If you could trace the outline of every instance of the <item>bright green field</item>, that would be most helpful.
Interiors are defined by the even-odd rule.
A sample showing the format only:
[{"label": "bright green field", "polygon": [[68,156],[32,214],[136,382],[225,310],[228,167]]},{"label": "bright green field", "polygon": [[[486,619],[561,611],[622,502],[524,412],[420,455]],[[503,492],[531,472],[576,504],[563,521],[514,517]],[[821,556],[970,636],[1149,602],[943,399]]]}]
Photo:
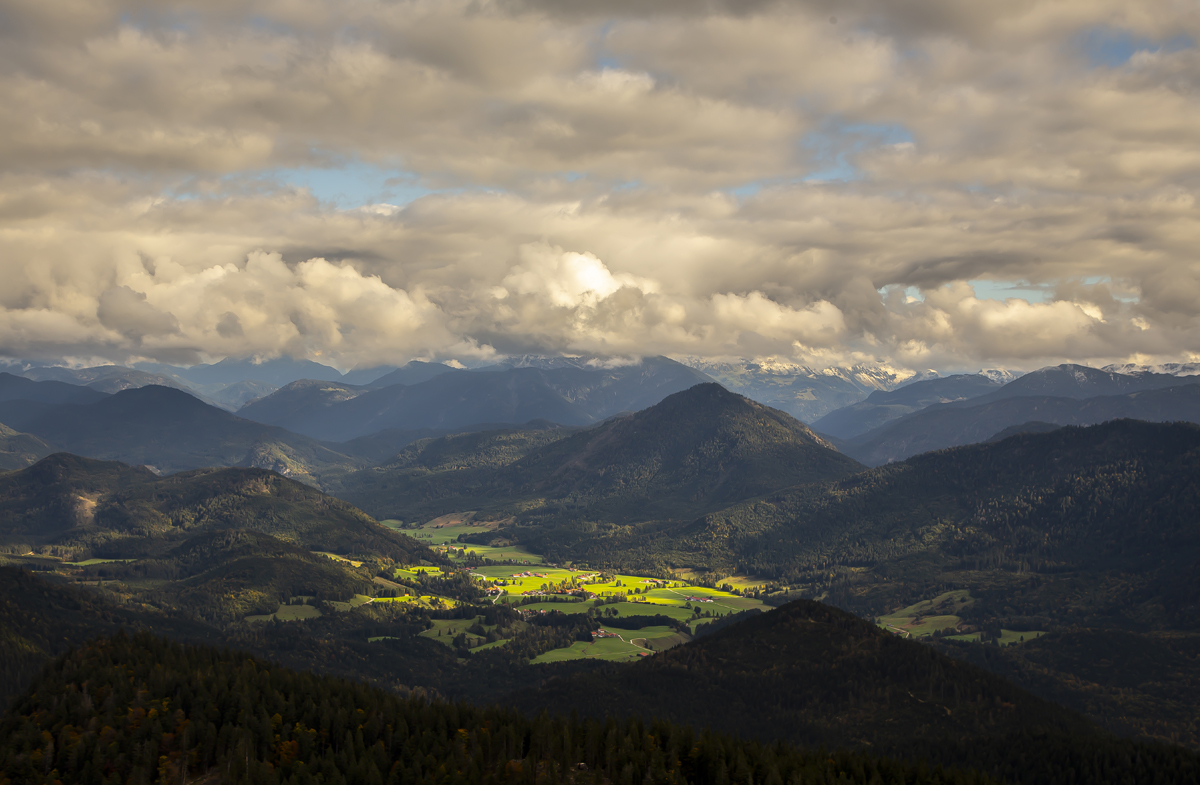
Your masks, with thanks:
[{"label": "bright green field", "polygon": [[406,534],[427,544],[441,545],[456,542],[459,535],[477,533],[494,529],[495,525],[476,524],[470,522],[472,512],[464,512],[445,515],[425,523],[418,529],[406,530]]},{"label": "bright green field", "polygon": [[263,622],[275,619],[282,621],[291,621],[318,617],[322,615],[319,609],[310,605],[281,605],[274,614],[247,616],[245,620],[251,622]]},{"label": "bright green field", "polygon": [[473,553],[482,559],[489,559],[495,561],[506,561],[523,562],[530,566],[544,565],[543,557],[519,546],[511,546],[497,547],[468,544],[459,546],[452,546],[450,548],[461,547],[467,552],[461,556],[456,553],[449,554],[451,559],[458,560],[463,560]]},{"label": "bright green field", "polygon": [[375,604],[394,602],[410,604],[420,607],[435,609],[453,608],[459,604],[457,600],[451,598],[432,595],[406,595],[398,597],[378,597],[373,600]]},{"label": "bright green field", "polygon": [[437,567],[417,567],[412,569],[400,568],[395,568],[394,573],[394,577],[404,577],[416,580],[421,577],[439,577],[443,574],[441,569]]},{"label": "bright green field", "polygon": [[135,561],[137,559],[90,559],[78,562],[63,562],[64,564],[72,566],[89,566],[108,563],[127,563]]},{"label": "bright green field", "polygon": [[[1020,645],[1021,643],[1031,641],[1045,634],[1045,631],[1015,631],[1002,629],[999,641],[999,645],[1003,646],[1014,645]],[[966,635],[947,636],[946,640],[953,640],[969,642],[979,642],[981,634],[979,632]]]},{"label": "bright green field", "polygon": [[469,641],[477,642],[485,639],[467,632],[467,628],[473,626],[480,617],[474,617],[469,619],[439,620],[433,620],[431,628],[420,633],[420,637],[430,638],[449,647],[453,647],[453,638],[460,633],[464,633]]},{"label": "bright green field", "polygon": [[313,551],[314,554],[323,555],[334,560],[348,563],[355,567],[361,566],[362,562],[354,560],[335,554],[328,552]]},{"label": "bright green field", "polygon": [[880,625],[893,632],[910,633],[915,637],[927,637],[939,630],[957,627],[962,621],[959,613],[974,602],[967,590],[956,590],[941,594],[932,599],[922,601],[879,618]]},{"label": "bright green field", "polygon": [[576,642],[571,647],[551,650],[530,661],[534,664],[590,659],[613,661],[632,661],[640,659],[640,655],[648,651],[617,638],[598,639],[592,643]]},{"label": "bright green field", "polygon": [[366,604],[373,602],[373,598],[364,595],[356,594],[352,599],[346,602],[334,601],[327,602],[330,606],[339,611],[348,611]]}]

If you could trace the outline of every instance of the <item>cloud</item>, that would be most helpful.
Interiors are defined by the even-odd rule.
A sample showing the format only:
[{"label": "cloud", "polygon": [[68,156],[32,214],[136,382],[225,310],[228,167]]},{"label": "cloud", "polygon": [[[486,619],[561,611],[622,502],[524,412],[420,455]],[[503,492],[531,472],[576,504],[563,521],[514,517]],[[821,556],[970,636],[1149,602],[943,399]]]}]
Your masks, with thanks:
[{"label": "cloud", "polygon": [[[46,3],[9,2],[0,39],[0,308],[0,353],[174,359],[287,353],[351,365],[422,357],[479,359],[501,352],[782,356],[806,363],[879,362],[948,369],[1200,354],[1197,191],[1200,181],[1200,110],[1195,100],[1200,22],[1180,4],[1081,0],[964,4],[946,0],[642,3],[473,1],[333,4],[330,0],[142,3],[134,0]],[[407,204],[334,207],[267,174],[312,166],[398,172],[429,195]],[[966,281],[1017,282],[1053,293],[1046,302],[979,300]],[[1139,43],[1126,60],[1096,63],[1082,43],[1099,28]]]}]

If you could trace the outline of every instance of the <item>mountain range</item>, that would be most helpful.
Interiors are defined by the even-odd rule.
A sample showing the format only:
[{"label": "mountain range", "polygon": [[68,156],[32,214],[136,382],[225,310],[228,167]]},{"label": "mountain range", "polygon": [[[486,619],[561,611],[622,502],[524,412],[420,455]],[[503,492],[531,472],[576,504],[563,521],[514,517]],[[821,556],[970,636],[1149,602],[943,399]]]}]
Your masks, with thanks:
[{"label": "mountain range", "polygon": [[323,476],[364,465],[363,461],[338,453],[310,438],[240,418],[203,402],[188,393],[173,388],[150,386],[125,390],[108,396],[97,393],[99,399],[89,403],[48,404],[40,401],[17,399],[0,402],[0,421],[14,429],[31,435],[55,448],[90,457],[150,466],[163,473],[214,466],[258,466],[319,485]]},{"label": "mountain range", "polygon": [[470,509],[532,525],[538,522],[556,526],[581,518],[592,522],[591,527],[655,520],[681,520],[737,500],[749,498],[794,484],[845,476],[862,468],[788,415],[728,391],[712,382],[673,394],[650,408],[582,430],[517,431],[446,437],[414,444],[390,462],[345,476],[336,493],[381,517],[419,517]]},{"label": "mountain range", "polygon": [[1144,372],[1126,374],[1069,364],[1037,370],[997,387],[979,374],[920,382],[894,392],[875,394],[865,401],[833,412],[814,425],[817,431],[828,435],[842,451],[869,465],[878,465],[932,450],[980,442],[1032,422],[1059,425],[1087,425],[1122,418],[1162,421],[1182,420],[1200,423],[1200,409],[1194,396],[1186,388],[1200,382],[1200,378]]},{"label": "mountain range", "polygon": [[240,410],[239,415],[327,441],[342,442],[388,429],[410,430],[424,428],[458,429],[480,423],[519,424],[540,418],[563,425],[587,425],[624,411],[642,410],[671,394],[710,379],[698,372],[666,358],[657,357],[618,367],[505,367],[441,373],[422,382],[367,389],[305,381],[295,383]]},{"label": "mountain range", "polygon": [[753,361],[712,361],[699,358],[684,358],[682,362],[704,373],[730,390],[788,413],[806,423],[812,423],[831,411],[858,402],[875,391],[890,390],[911,383],[938,376],[936,371],[904,372],[882,367],[860,365],[819,370],[804,366],[768,359]]}]

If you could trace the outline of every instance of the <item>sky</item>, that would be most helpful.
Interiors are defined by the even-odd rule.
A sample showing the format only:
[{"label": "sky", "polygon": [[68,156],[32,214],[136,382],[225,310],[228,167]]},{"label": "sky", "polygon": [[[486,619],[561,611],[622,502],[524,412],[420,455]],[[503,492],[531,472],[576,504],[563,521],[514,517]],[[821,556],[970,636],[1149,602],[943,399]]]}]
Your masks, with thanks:
[{"label": "sky", "polygon": [[299,356],[346,368],[428,359],[479,363],[511,353],[764,358],[821,368],[866,363],[913,369],[1036,368],[1053,363],[1200,361],[1200,0],[792,0],[388,0],[53,0],[0,0],[0,355],[86,362],[150,360],[187,364],[229,356]]}]

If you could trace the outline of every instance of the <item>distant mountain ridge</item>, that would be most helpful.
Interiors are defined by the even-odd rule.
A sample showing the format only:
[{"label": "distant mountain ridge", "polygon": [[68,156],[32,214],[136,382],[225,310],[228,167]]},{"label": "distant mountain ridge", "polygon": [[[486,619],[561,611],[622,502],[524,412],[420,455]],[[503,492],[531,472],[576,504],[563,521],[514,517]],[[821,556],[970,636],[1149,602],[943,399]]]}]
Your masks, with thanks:
[{"label": "distant mountain ridge", "polygon": [[588,425],[623,411],[643,409],[680,390],[710,379],[706,376],[666,358],[658,357],[615,368],[566,366],[549,368],[496,366],[490,369],[448,371],[413,385],[395,385],[365,390],[335,383],[324,386],[301,381],[242,409],[238,414],[260,422],[268,422],[324,441],[343,442],[389,429],[411,430],[432,428],[454,430],[480,423],[517,424],[539,419],[566,425]]},{"label": "distant mountain ridge", "polygon": [[319,485],[321,475],[364,465],[362,461],[334,451],[312,439],[238,417],[202,402],[188,393],[173,388],[150,386],[126,390],[90,403],[31,406],[30,401],[20,400],[0,403],[0,422],[38,437],[62,449],[95,458],[150,465],[165,473],[214,466],[255,466],[274,470]]},{"label": "distant mountain ridge", "polygon": [[58,452],[21,471],[0,476],[0,535],[7,541],[20,541],[33,548],[48,546],[84,559],[96,555],[112,558],[161,554],[200,533],[236,528],[268,535],[308,550],[321,550],[344,554],[381,555],[401,563],[440,559],[424,546],[402,534],[383,527],[355,507],[302,484],[261,469],[243,468],[207,469],[160,477],[145,469]]},{"label": "distant mountain ridge", "polygon": [[[479,515],[508,520],[515,526],[509,534],[568,559],[572,548],[590,543],[602,549],[604,533],[650,521],[688,521],[707,510],[797,484],[849,476],[864,467],[840,453],[793,417],[728,391],[711,381],[674,394],[653,407],[579,431],[513,433],[508,461],[481,461],[467,453],[449,462],[431,456],[471,443],[466,435],[412,445],[399,457],[400,461],[348,475],[336,492],[378,516],[416,515],[423,519],[457,510],[480,510]],[[480,435],[471,450],[495,451],[494,433]],[[459,468],[476,462],[482,468]]]},{"label": "distant mountain ridge", "polygon": [[1122,418],[1159,422],[1172,421],[1200,422],[1200,381],[1163,374],[1124,375],[1078,366],[1061,366],[1032,373],[990,393],[955,402],[938,404],[916,411],[839,442],[840,450],[871,466],[904,459],[923,452],[985,441],[1001,431],[1033,421],[1059,425],[1089,425]]},{"label": "distant mountain ridge", "polygon": [[938,376],[937,371],[907,372],[883,367],[859,365],[818,370],[806,366],[770,359],[734,361],[712,361],[701,358],[683,358],[682,362],[705,373],[735,392],[786,412],[806,423],[811,423],[834,410],[861,400],[874,391],[894,389],[902,385]]},{"label": "distant mountain ridge", "polygon": [[946,403],[979,397],[995,390],[1003,385],[994,375],[980,374],[958,375],[915,382],[890,391],[875,391],[863,401],[844,407],[824,416],[811,425],[818,432],[841,438],[852,438],[912,412],[921,410],[935,404]]}]

